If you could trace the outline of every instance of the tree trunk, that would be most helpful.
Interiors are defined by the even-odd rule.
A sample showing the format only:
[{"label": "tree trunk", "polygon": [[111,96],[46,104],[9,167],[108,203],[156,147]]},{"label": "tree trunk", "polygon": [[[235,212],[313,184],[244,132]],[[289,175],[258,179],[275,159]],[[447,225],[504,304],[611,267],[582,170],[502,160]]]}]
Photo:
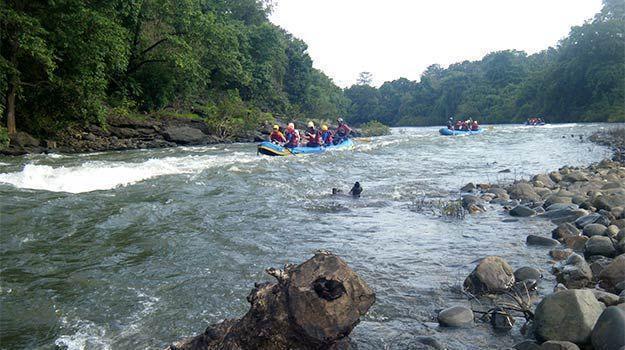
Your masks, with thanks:
[{"label": "tree trunk", "polygon": [[15,106],[17,85],[18,81],[16,74],[11,74],[8,84],[7,91],[6,105],[7,111],[7,125],[8,133],[12,134],[16,133]]},{"label": "tree trunk", "polygon": [[7,125],[8,133],[12,134],[16,133],[16,126],[15,109],[17,91],[19,84],[19,72],[17,69],[17,56],[19,48],[19,44],[17,41],[18,34],[17,30],[9,31],[9,33],[14,35],[13,40],[9,39],[9,53],[8,57],[10,57],[9,61],[12,69],[7,75],[6,107]]}]

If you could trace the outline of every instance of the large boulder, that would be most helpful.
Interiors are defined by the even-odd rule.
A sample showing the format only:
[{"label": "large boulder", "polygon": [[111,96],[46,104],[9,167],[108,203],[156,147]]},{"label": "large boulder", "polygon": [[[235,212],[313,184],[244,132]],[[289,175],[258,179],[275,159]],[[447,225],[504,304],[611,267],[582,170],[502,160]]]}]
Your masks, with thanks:
[{"label": "large boulder", "polygon": [[203,334],[177,342],[166,349],[173,350],[264,349],[270,350],[293,349],[345,349],[349,342],[348,335],[375,301],[375,294],[366,284],[342,259],[328,252],[317,252],[314,257],[297,266],[287,265],[284,270],[268,269],[268,273],[277,278],[277,283],[268,283],[258,284],[248,297],[252,308],[239,320],[227,320],[215,325],[209,326]]},{"label": "large boulder", "polygon": [[460,189],[462,193],[463,192],[470,192],[476,189],[476,186],[471,182],[467,184]]},{"label": "large boulder", "polygon": [[607,227],[605,233],[606,236],[611,237],[616,239],[617,238],[620,231],[619,227],[615,225],[611,225]]},{"label": "large boulder", "polygon": [[459,306],[448,308],[441,311],[438,315],[438,321],[441,326],[450,327],[468,327],[473,325],[474,321],[474,315],[472,310],[465,307]]},{"label": "large boulder", "polygon": [[206,143],[209,139],[208,135],[204,134],[200,129],[193,128],[188,126],[171,126],[167,127],[163,130],[163,134],[166,140],[172,142],[179,144],[185,145],[189,145]]},{"label": "large boulder", "polygon": [[509,187],[508,192],[512,199],[518,199],[524,202],[537,202],[541,199],[539,195],[535,192],[534,187],[530,184],[526,182],[520,182],[513,184]]},{"label": "large boulder", "polygon": [[619,307],[612,306],[604,310],[597,321],[591,335],[591,339],[594,350],[621,350],[625,348],[625,311]]},{"label": "large boulder", "polygon": [[477,266],[465,280],[464,283],[464,288],[468,291],[476,295],[487,293],[502,293],[508,290],[514,285],[515,281],[513,271],[509,264],[503,259],[501,257],[493,256],[488,256],[480,261]]},{"label": "large boulder", "polygon": [[554,183],[558,183],[562,181],[563,179],[562,175],[560,172],[554,171],[548,174],[550,178]]},{"label": "large boulder", "polygon": [[524,205],[518,205],[509,211],[510,216],[523,217],[527,217],[536,215],[536,211]]},{"label": "large boulder", "polygon": [[584,251],[584,255],[587,257],[597,255],[608,257],[614,257],[616,254],[616,250],[612,241],[609,237],[601,236],[592,236],[586,243]]},{"label": "large boulder", "polygon": [[609,220],[605,219],[601,214],[597,213],[592,213],[578,218],[575,220],[575,224],[578,228],[582,229],[586,226],[590,224],[597,223],[606,225],[606,221],[608,226],[610,224]]},{"label": "large boulder", "polygon": [[544,206],[546,211],[550,211],[564,209],[569,209],[574,210],[579,209],[578,205],[574,204],[559,203],[555,203],[547,206]]},{"label": "large boulder", "polygon": [[535,311],[535,333],[538,338],[547,341],[551,340],[572,342],[578,344],[582,344],[589,343],[591,334],[594,326],[597,320],[603,311],[603,307],[601,303],[596,300],[592,292],[585,290],[565,290],[548,295],[539,303]]},{"label": "large boulder", "polygon": [[466,209],[467,209],[473,205],[481,205],[482,201],[480,198],[474,195],[463,195],[462,198],[462,206]]},{"label": "large boulder", "polygon": [[571,197],[567,197],[555,195],[551,195],[546,198],[544,203],[543,204],[543,208],[548,208],[555,204],[572,204],[572,199]]},{"label": "large boulder", "polygon": [[583,251],[585,247],[585,243],[587,242],[589,238],[585,236],[571,236],[569,237],[565,237],[564,239],[564,243],[567,247],[572,249],[575,251]]},{"label": "large boulder", "polygon": [[538,181],[544,185],[546,187],[550,188],[554,188],[555,186],[555,182],[546,174],[537,174],[539,175],[535,175],[532,179],[532,182],[538,182]]},{"label": "large boulder", "polygon": [[594,224],[589,224],[584,227],[582,231],[584,235],[589,237],[598,236],[605,236],[606,234],[607,227],[601,224],[593,223]]},{"label": "large boulder", "polygon": [[555,228],[552,232],[552,238],[559,240],[563,240],[567,237],[578,236],[580,235],[580,230],[574,225],[568,222],[560,224],[557,228]]},{"label": "large boulder", "polygon": [[514,272],[514,276],[516,281],[534,280],[538,280],[542,278],[542,274],[538,269],[531,267],[529,267],[525,266],[520,268],[515,271]]},{"label": "large boulder", "polygon": [[593,280],[594,280],[598,281],[599,277],[598,277],[603,270],[612,263],[613,259],[599,255],[589,256],[588,260],[591,270],[593,274]]},{"label": "large boulder", "polygon": [[495,195],[497,197],[508,197],[505,199],[509,198],[509,196],[506,190],[502,188],[498,187],[492,187],[487,190],[486,189],[486,193],[490,193]]},{"label": "large boulder", "polygon": [[581,209],[574,209],[570,207],[568,208],[558,209],[545,212],[543,215],[551,220],[554,224],[558,225],[567,222],[575,222],[578,218],[583,217],[588,215],[588,211]]},{"label": "large boulder", "polygon": [[549,251],[549,254],[554,260],[559,261],[567,259],[572,253],[573,255],[573,251],[574,250],[565,248],[565,249],[560,248],[556,248]]},{"label": "large boulder", "polygon": [[610,293],[596,289],[590,289],[591,291],[594,295],[597,300],[602,303],[607,307],[617,305],[619,302],[619,296],[615,294]]},{"label": "large boulder", "polygon": [[10,141],[11,146],[24,147],[39,147],[41,142],[29,134],[25,132],[20,131],[9,135]]},{"label": "large boulder", "polygon": [[604,209],[609,211],[613,208],[623,206],[625,202],[625,194],[619,193],[613,193],[611,194],[599,196],[593,201],[593,205],[598,209]]},{"label": "large boulder", "polygon": [[530,245],[549,246],[549,247],[556,246],[560,244],[557,240],[550,238],[531,234],[527,236],[526,240],[526,244]]},{"label": "large boulder", "polygon": [[616,286],[620,283],[625,282],[625,254],[622,254],[617,257],[604,269],[603,269],[599,275],[599,279],[601,287],[609,291],[616,291]]},{"label": "large boulder", "polygon": [[582,181],[587,181],[589,180],[588,176],[584,173],[580,171],[572,171],[565,175],[563,180],[567,182],[572,182],[570,183]]},{"label": "large boulder", "polygon": [[563,264],[554,268],[554,272],[558,283],[561,283],[568,288],[576,289],[577,288],[583,288],[592,283],[593,277],[592,270],[584,258],[577,254],[571,254]]}]

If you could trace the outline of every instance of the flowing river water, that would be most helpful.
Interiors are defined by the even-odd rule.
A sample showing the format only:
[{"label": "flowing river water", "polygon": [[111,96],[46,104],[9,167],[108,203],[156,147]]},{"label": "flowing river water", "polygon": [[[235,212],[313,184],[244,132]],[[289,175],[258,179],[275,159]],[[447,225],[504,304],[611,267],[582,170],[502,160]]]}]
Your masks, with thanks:
[{"label": "flowing river water", "polygon": [[[532,266],[547,270],[549,259],[544,248],[527,247],[524,242],[528,233],[547,234],[553,226],[538,217],[508,223],[501,207],[461,219],[442,217],[418,203],[459,198],[458,189],[468,182],[507,182],[568,165],[587,165],[611,154],[608,149],[579,138],[610,125],[592,124],[566,124],[541,127],[497,126],[478,136],[440,137],[436,128],[393,129],[393,134],[357,143],[356,150],[330,152],[317,156],[272,158],[257,155],[253,143],[71,155],[33,155],[16,158],[0,157],[0,347],[4,349],[127,349],[162,348],[174,340],[203,331],[207,324],[244,315],[249,306],[245,299],[255,282],[271,280],[263,271],[266,267],[303,262],[317,249],[327,249],[341,256],[377,292],[377,302],[351,335],[359,349],[410,349],[418,336],[434,336],[450,349],[501,349],[522,339],[517,326],[511,333],[498,334],[482,323],[471,329],[443,329],[436,326],[436,310],[468,302],[451,288],[462,282],[480,256],[502,255],[513,267]],[[356,180],[365,188],[361,199],[330,196],[332,187],[348,190]],[[538,288],[545,293],[552,289],[553,280],[548,274]]]}]

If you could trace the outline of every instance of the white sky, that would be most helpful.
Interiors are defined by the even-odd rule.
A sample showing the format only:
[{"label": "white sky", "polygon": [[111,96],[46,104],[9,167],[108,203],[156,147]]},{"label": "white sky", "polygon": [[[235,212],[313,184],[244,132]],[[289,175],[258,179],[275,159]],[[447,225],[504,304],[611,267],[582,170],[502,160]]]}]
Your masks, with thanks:
[{"label": "white sky", "polygon": [[567,35],[571,26],[582,24],[601,9],[601,0],[385,0],[275,0],[275,9],[270,18],[272,22],[282,27],[307,43],[315,67],[321,69],[340,86],[345,87],[355,83],[360,71],[371,71],[376,85],[402,77],[417,80],[426,67],[435,62],[444,66],[465,60],[478,60],[489,52],[508,49],[523,50],[531,54],[555,45],[559,40]]}]

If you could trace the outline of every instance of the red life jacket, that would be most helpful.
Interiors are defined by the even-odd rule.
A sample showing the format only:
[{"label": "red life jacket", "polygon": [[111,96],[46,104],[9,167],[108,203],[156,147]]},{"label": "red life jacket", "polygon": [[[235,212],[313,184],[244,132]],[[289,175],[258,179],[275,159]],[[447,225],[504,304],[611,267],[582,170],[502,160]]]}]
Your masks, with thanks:
[{"label": "red life jacket", "polygon": [[311,133],[308,129],[306,132],[306,136],[308,137],[308,141],[314,143],[320,144],[322,143],[321,134],[319,131],[315,130],[314,133]]},{"label": "red life jacket", "polygon": [[348,136],[351,131],[351,128],[346,124],[344,123],[338,127],[335,134],[340,137],[343,137]]},{"label": "red life jacket", "polygon": [[295,130],[291,130],[290,132],[287,128],[286,134],[287,132],[287,138],[288,142],[287,144],[288,146],[297,147],[299,144],[299,133]]}]

